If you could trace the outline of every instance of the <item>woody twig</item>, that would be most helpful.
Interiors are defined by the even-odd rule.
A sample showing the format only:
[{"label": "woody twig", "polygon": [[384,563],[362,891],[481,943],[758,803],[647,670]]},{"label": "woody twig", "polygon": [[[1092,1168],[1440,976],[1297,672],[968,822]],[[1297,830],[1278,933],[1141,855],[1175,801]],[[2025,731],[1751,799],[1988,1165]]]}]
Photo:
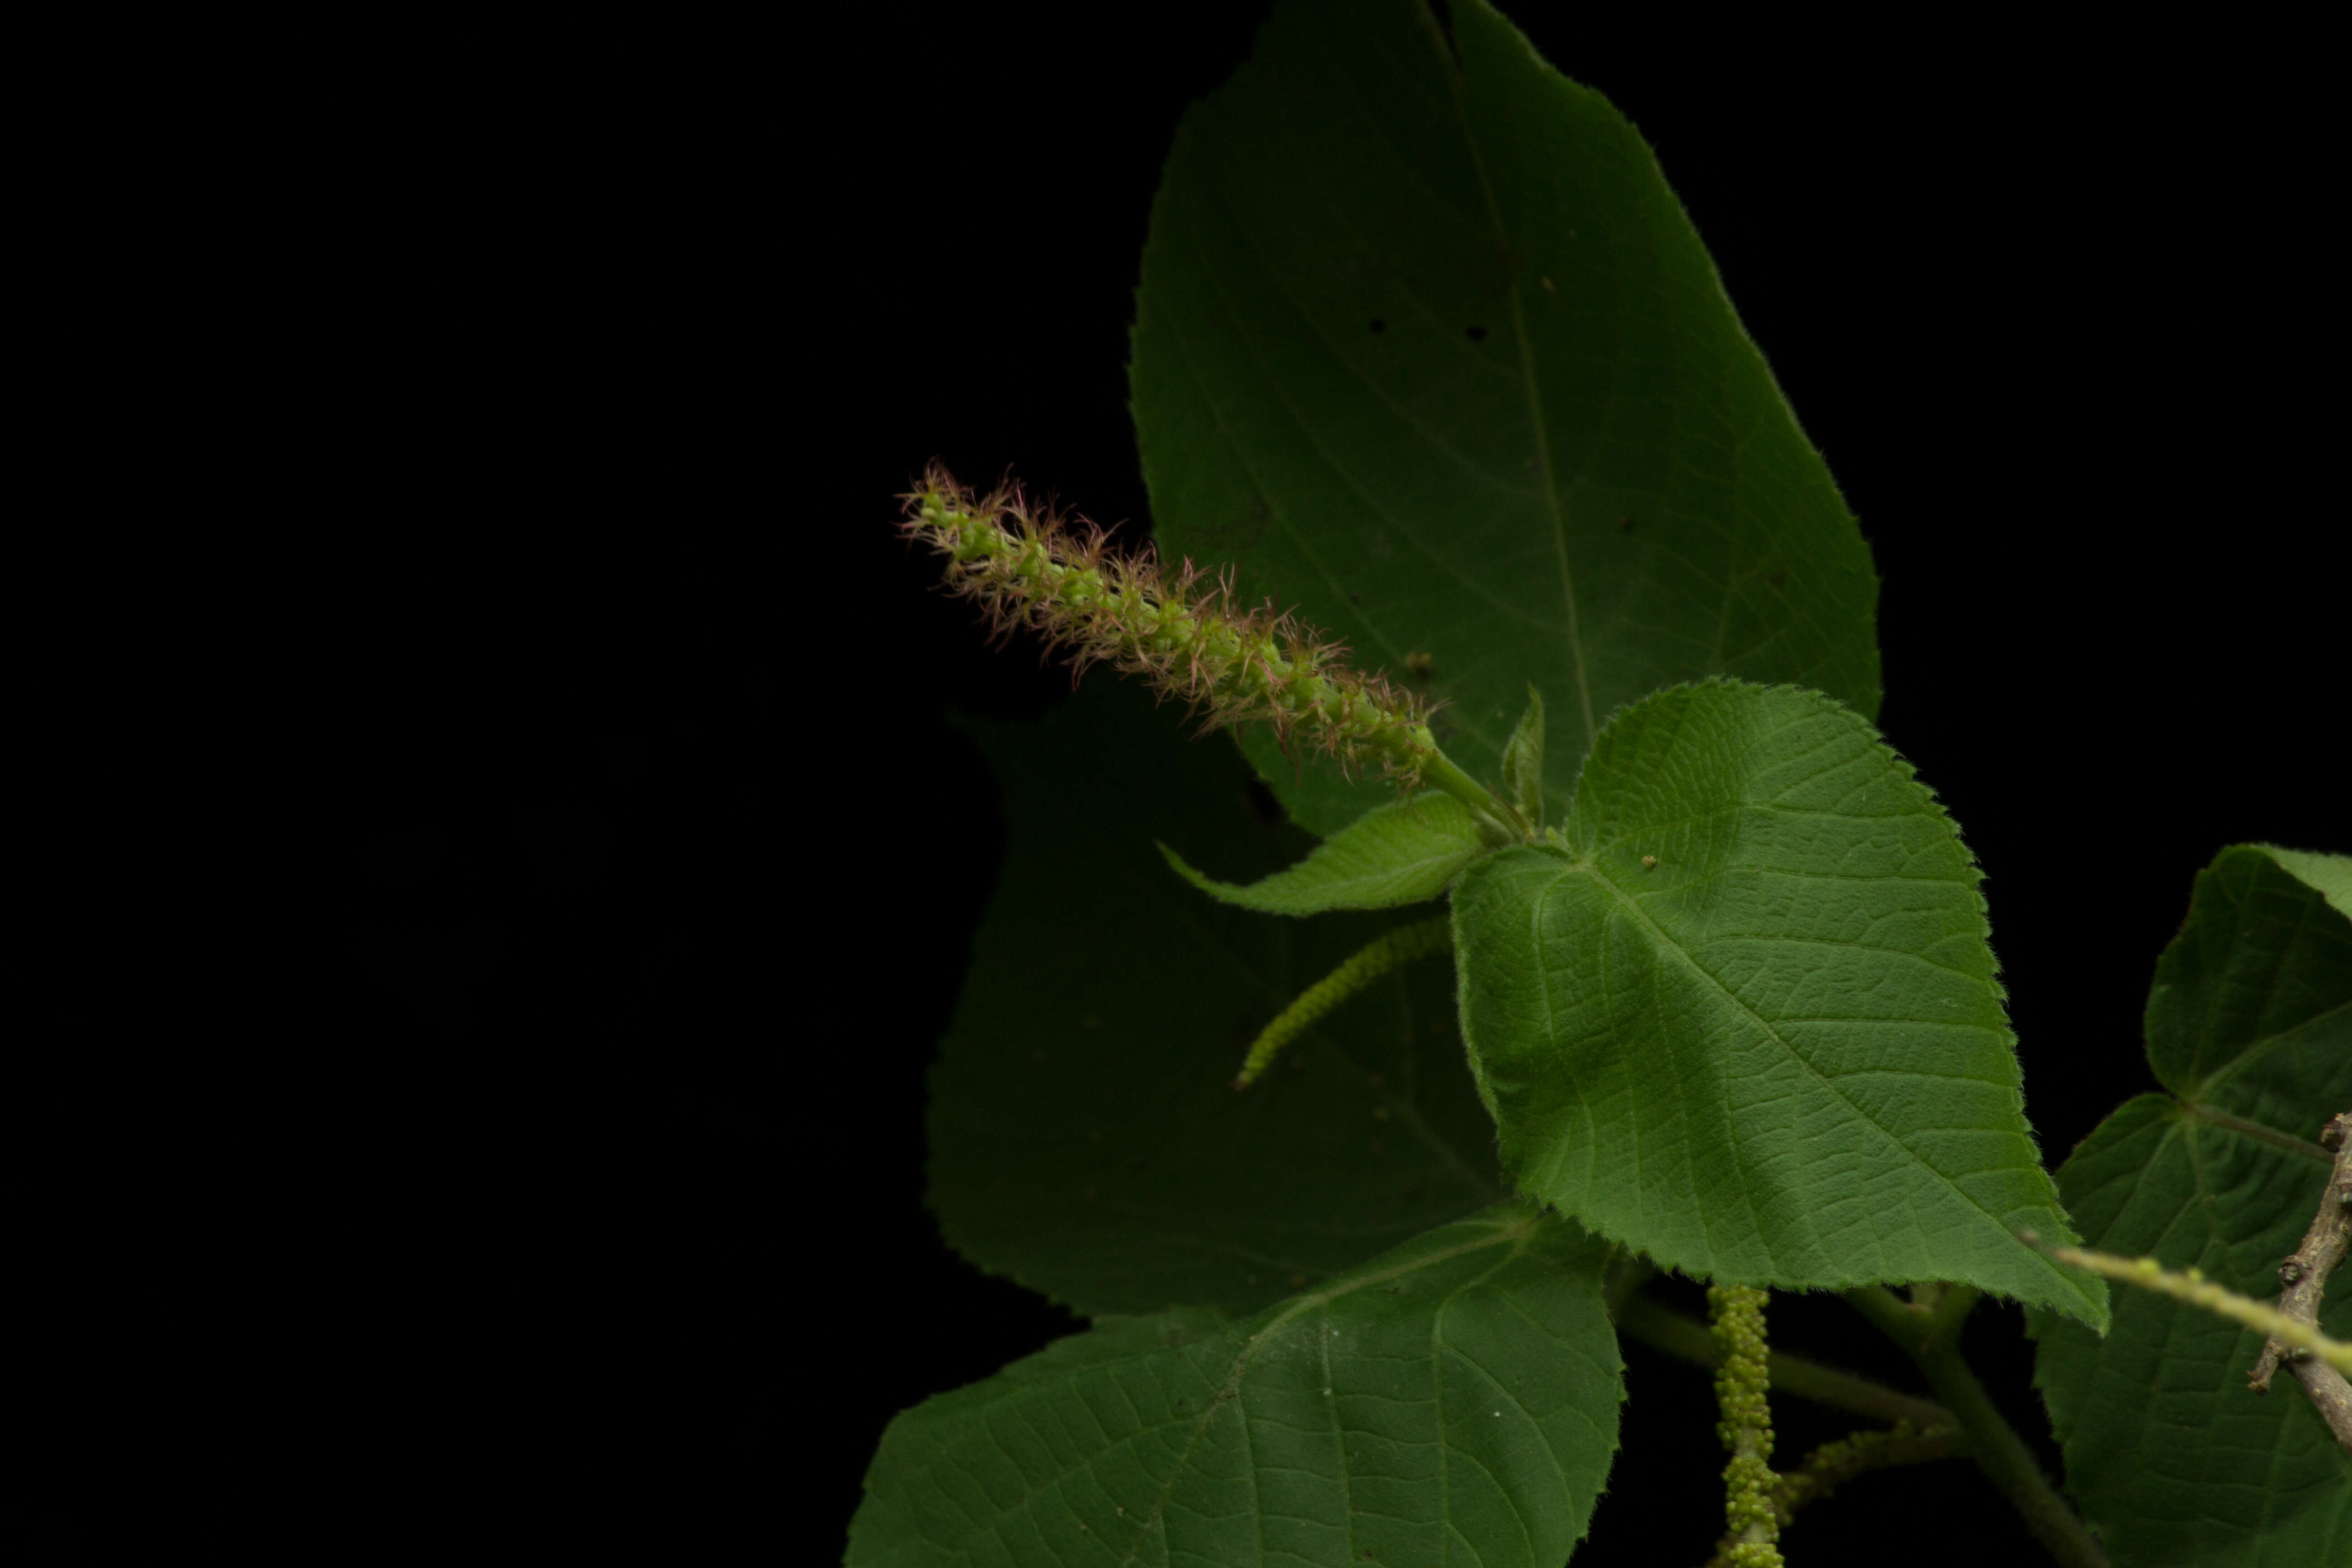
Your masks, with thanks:
[{"label": "woody twig", "polygon": [[[2318,1311],[2328,1278],[2352,1243],[2352,1112],[2333,1116],[2321,1133],[2321,1143],[2336,1156],[2317,1211],[2298,1250],[2280,1265],[2279,1274],[2284,1289],[2277,1309],[2286,1318],[2317,1328]],[[2248,1383],[2255,1393],[2267,1393],[2274,1373],[2283,1365],[2298,1381],[2342,1447],[2352,1453],[2352,1384],[2342,1373],[2305,1349],[2268,1339]]]}]

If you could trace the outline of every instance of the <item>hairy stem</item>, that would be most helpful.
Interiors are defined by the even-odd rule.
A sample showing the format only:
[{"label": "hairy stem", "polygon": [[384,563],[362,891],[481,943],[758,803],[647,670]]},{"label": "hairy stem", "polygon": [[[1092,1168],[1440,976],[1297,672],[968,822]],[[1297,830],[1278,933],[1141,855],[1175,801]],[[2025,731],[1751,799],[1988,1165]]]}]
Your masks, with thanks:
[{"label": "hairy stem", "polygon": [[1929,1311],[1929,1321],[1923,1342],[1929,1344],[1956,1345],[1965,1320],[1982,1294],[1978,1287],[1964,1285],[1948,1285],[1940,1289]]},{"label": "hairy stem", "polygon": [[[1774,1351],[1768,1357],[1768,1373],[1773,1388],[1822,1405],[1887,1423],[1906,1422],[1923,1430],[1957,1425],[1951,1414],[1937,1404],[1793,1354]],[[1720,1361],[1707,1326],[1643,1296],[1633,1295],[1616,1314],[1616,1326],[1627,1335],[1663,1352],[1702,1366],[1715,1367]]]},{"label": "hairy stem", "polygon": [[1514,807],[1494,792],[1486,788],[1438,750],[1433,737],[1421,764],[1421,782],[1447,793],[1469,807],[1484,836],[1499,846],[1532,837],[1533,833]]},{"label": "hairy stem", "polygon": [[[2256,1392],[2266,1392],[2269,1374],[2283,1358],[2290,1366],[2313,1354],[2339,1373],[2352,1370],[2352,1344],[2328,1338],[2311,1322],[2229,1289],[2205,1278],[2198,1268],[2168,1270],[2151,1256],[2136,1258],[2066,1247],[2041,1246],[2032,1231],[2019,1235],[2061,1263],[2180,1300],[2270,1335],[2272,1344],[2283,1346],[2280,1357],[2258,1365]],[[2299,1274],[2300,1253],[2287,1261]],[[2282,1279],[2285,1280],[2290,1269],[2282,1266]],[[2327,1217],[2324,1207],[2315,1227]]]},{"label": "hairy stem", "polygon": [[1882,1287],[1872,1286],[1846,1291],[1845,1299],[1907,1352],[1970,1441],[1972,1458],[2017,1510],[2030,1530],[2065,1568],[2105,1568],[2106,1559],[2095,1539],[2052,1484],[2021,1438],[2001,1415],[1952,1342],[1934,1337],[1935,1319],[1903,1303]]},{"label": "hairy stem", "polygon": [[[2333,1117],[2321,1134],[2322,1146],[2334,1153],[2334,1161],[2314,1218],[2298,1250],[2280,1266],[2279,1274],[2284,1288],[2276,1309],[2283,1317],[2317,1335],[2318,1312],[2329,1276],[2352,1245],[2352,1111]],[[2340,1445],[2352,1453],[2352,1385],[2338,1368],[2301,1346],[2289,1346],[2274,1336],[2267,1341],[2248,1384],[2256,1393],[2267,1393],[2273,1372],[2283,1363],[2300,1384]]]}]

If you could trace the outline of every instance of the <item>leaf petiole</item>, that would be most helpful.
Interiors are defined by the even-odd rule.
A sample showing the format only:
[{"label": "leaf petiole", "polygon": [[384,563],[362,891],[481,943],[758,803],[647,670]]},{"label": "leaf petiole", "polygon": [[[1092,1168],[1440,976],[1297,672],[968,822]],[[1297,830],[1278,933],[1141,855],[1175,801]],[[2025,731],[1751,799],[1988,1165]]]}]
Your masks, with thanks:
[{"label": "leaf petiole", "polygon": [[[1469,808],[1483,835],[1496,847],[1533,839],[1534,831],[1517,809],[1501,795],[1481,784],[1435,747],[1434,738],[1429,738],[1429,751],[1422,757],[1420,782],[1450,795]],[[1420,734],[1428,736],[1425,727]]]},{"label": "leaf petiole", "polygon": [[2107,1557],[2082,1521],[2056,1490],[2014,1429],[2001,1415],[1977,1377],[1952,1344],[1935,1336],[1936,1318],[1900,1300],[1882,1287],[1869,1286],[1844,1291],[1846,1300],[1908,1353],[1970,1442],[1972,1457],[2018,1511],[2029,1529],[2065,1568],[2106,1568]]},{"label": "leaf petiole", "polygon": [[[1892,1424],[1905,1421],[1923,1430],[1957,1425],[1949,1413],[1937,1404],[1791,1353],[1775,1350],[1769,1353],[1768,1369],[1772,1388],[1812,1402]],[[1613,1313],[1620,1332],[1663,1352],[1701,1366],[1717,1365],[1716,1349],[1708,1326],[1646,1297],[1633,1293]]]}]

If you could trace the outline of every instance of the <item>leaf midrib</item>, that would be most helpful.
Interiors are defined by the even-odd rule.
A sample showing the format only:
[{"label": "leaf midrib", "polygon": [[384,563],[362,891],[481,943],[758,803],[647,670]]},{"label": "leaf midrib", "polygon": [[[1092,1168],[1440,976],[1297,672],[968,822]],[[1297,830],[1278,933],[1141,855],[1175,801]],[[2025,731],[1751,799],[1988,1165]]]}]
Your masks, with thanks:
[{"label": "leaf midrib", "polygon": [[2184,1097],[2168,1097],[2181,1115],[2315,1161],[2323,1164],[2332,1164],[2332,1157],[2322,1146],[2283,1131]]},{"label": "leaf midrib", "polygon": [[[1752,1020],[1785,1054],[1852,1112],[1861,1124],[1868,1127],[1919,1170],[1928,1173],[1969,1207],[1983,1215],[2000,1237],[2011,1236],[2007,1225],[1948,1175],[1927,1162],[1845,1095],[1838,1084],[1812,1064],[1768,1022],[1735,994],[1636,903],[1630,896],[1590,861],[1570,860],[1556,874],[1554,885],[1571,875],[1583,874],[1608,893],[1619,907],[1648,931],[1658,943],[1712,987],[1731,1008]],[[2075,1300],[2082,1300],[2081,1294],[2063,1275],[2045,1267],[2044,1273],[2066,1288]]]},{"label": "leaf midrib", "polygon": [[[1189,344],[1177,334],[1178,353],[1194,386],[1209,407],[1219,436],[1270,510],[1271,519],[1332,592],[1334,606],[1349,600],[1347,588],[1297,527],[1286,508],[1276,503],[1226,420],[1193,360]],[[1299,416],[1281,380],[1266,373],[1264,380],[1291,412],[1293,422],[1332,473],[1376,515],[1413,543],[1433,564],[1504,614],[1524,618],[1525,613],[1455,566],[1446,552],[1430,549],[1412,530],[1364,490],[1352,473],[1326,448]],[[1354,618],[1391,661],[1402,664],[1405,654],[1381,626],[1358,616]],[[1492,751],[1500,749],[1484,724],[1457,712],[1451,717],[1455,727]],[[1244,331],[1240,335],[1262,373],[1266,369],[1254,340]],[[1231,321],[1241,321],[1218,294],[1218,306]]]},{"label": "leaf midrib", "polygon": [[[1581,638],[1579,608],[1559,491],[1558,476],[1550,448],[1535,357],[1528,331],[1523,290],[1517,268],[1512,269],[1506,286],[1528,410],[1545,504],[1550,523],[1567,622],[1566,631],[1584,730],[1580,754],[1590,752],[1598,735],[1598,725]],[[1508,236],[1493,193],[1483,149],[1472,128],[1463,93],[1467,73],[1444,58],[1441,37],[1439,67],[1446,80],[1462,142],[1477,179],[1481,201],[1498,255],[1509,256]]]},{"label": "leaf midrib", "polygon": [[[1509,1226],[1499,1226],[1486,1237],[1434,1253],[1424,1254],[1378,1273],[1363,1275],[1332,1289],[1305,1293],[1289,1308],[1255,1332],[1245,1337],[1223,1385],[1195,1419],[1193,1435],[1174,1465],[1151,1509],[1139,1520],[1138,1534],[1118,1568],[1131,1568],[1143,1543],[1164,1515],[1165,1507],[1218,1412],[1237,1396],[1259,1346],[1301,1316],[1362,1289],[1497,1246],[1511,1246],[1515,1250],[1496,1264],[1497,1268],[1515,1258],[1544,1215],[1538,1211]],[[1433,1322],[1443,1317],[1444,1301],[1433,1310]]]},{"label": "leaf midrib", "polygon": [[[1223,1384],[1192,1420],[1194,1430],[1150,1511],[1137,1516],[1138,1533],[1119,1568],[1129,1568],[1164,1513],[1165,1505],[1219,1410],[1237,1394],[1260,1344],[1301,1315],[1360,1290],[1496,1247],[1509,1246],[1514,1250],[1496,1264],[1497,1269],[1517,1258],[1546,1215],[1537,1210],[1516,1221],[1493,1223],[1486,1235],[1443,1250],[1417,1255],[1379,1273],[1361,1276],[1336,1288],[1302,1293],[1288,1310],[1246,1338]],[[1100,1450],[1027,1489],[1025,1495],[970,1531],[966,1540],[979,1540],[992,1531],[1003,1521],[1101,1458]],[[1181,1348],[1181,1342],[1087,1365],[1055,1381],[1066,1385],[1073,1378]],[[1446,1301],[1493,1275],[1493,1268],[1449,1292]],[[1476,1226],[1483,1222],[1475,1219],[1447,1222],[1455,1226]],[[1171,1421],[1151,1424],[1155,1427],[1175,1424]],[[1027,1391],[1053,1385],[1039,1383]],[[1433,1310],[1443,1313],[1443,1300]]]},{"label": "leaf midrib", "polygon": [[2294,1037],[2340,1014],[2352,1015],[2352,997],[2299,1020],[2288,1027],[2257,1038],[2242,1047],[2238,1055],[2209,1074],[2186,1092],[2177,1096],[2186,1102],[2200,1102],[2243,1068],[2262,1059]]}]

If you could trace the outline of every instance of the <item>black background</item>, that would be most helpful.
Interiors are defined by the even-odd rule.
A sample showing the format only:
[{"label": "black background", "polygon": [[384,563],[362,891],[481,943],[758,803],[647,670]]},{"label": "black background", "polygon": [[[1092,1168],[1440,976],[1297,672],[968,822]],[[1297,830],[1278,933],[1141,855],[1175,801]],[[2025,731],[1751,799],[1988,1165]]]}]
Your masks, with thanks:
[{"label": "black background", "polygon": [[[16,1337],[13,1420],[37,1459],[5,1503],[6,1544],[27,1562],[540,1555],[581,1542],[656,1562],[830,1561],[890,1415],[1033,1350],[1072,1321],[946,1253],[921,1203],[923,1078],[1003,846],[991,782],[947,713],[1035,714],[1067,689],[1024,647],[996,654],[891,534],[896,493],[935,455],[971,480],[1016,471],[1136,539],[1150,521],[1125,409],[1126,331],[1151,190],[1180,113],[1244,58],[1262,5],[892,8],[825,24],[698,37],[572,23],[534,37],[163,41],[100,61],[38,153],[37,503],[18,579],[24,1019],[2,1089]],[[1551,61],[1609,95],[1649,137],[1877,556],[1889,737],[1942,795],[1983,864],[2035,1121],[2053,1163],[2147,1078],[2138,1009],[2199,866],[2237,840],[2342,849],[2343,602],[2314,373],[2336,358],[2321,300],[2315,97],[2274,41],[2228,33],[2116,50],[2095,40],[1595,24],[1586,7],[1511,6]],[[1628,1447],[1580,1563],[1702,1561],[1721,1506],[1705,1378],[1633,1348]],[[1799,1524],[1800,1561],[2002,1562],[2032,1548],[1972,1470],[1874,1475]],[[1781,1341],[1909,1383],[1832,1300],[1776,1306]],[[1969,1344],[2021,1423],[2036,1415],[2014,1310],[1983,1310]],[[1783,1462],[1843,1426],[1783,1401]]]}]

